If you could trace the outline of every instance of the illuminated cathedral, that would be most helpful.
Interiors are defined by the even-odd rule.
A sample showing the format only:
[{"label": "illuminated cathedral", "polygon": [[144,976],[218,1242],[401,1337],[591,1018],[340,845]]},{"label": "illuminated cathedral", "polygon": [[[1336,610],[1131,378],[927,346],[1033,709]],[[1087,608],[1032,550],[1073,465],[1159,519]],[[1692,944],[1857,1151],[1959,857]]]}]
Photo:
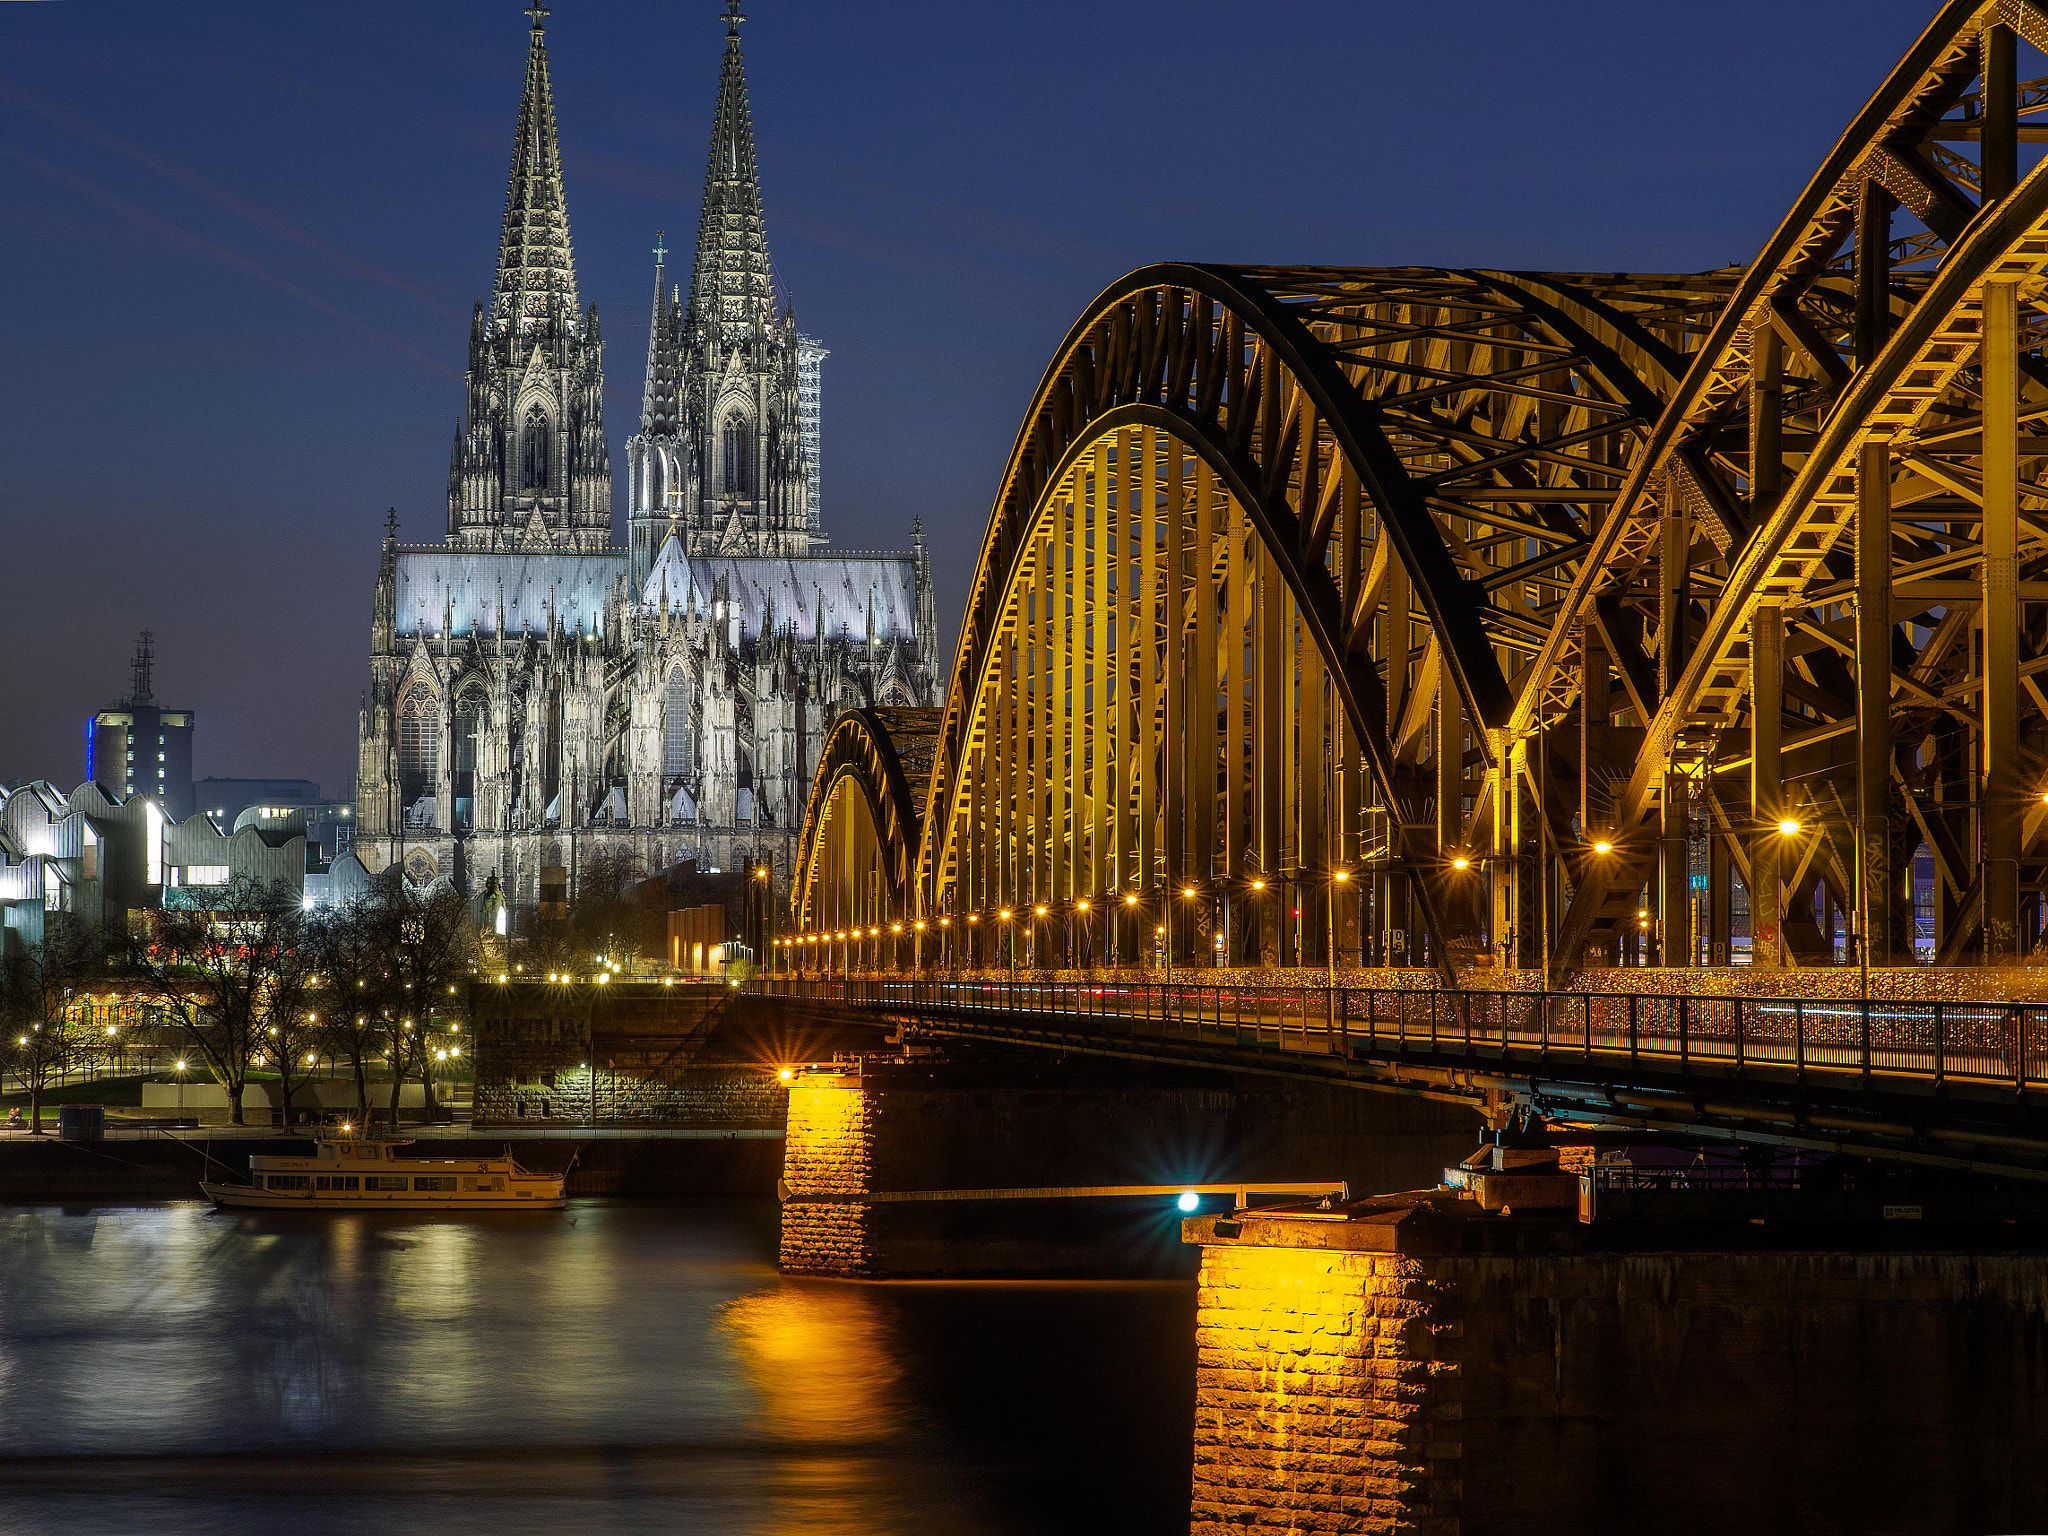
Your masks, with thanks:
[{"label": "illuminated cathedral", "polygon": [[372,870],[400,862],[417,881],[445,876],[473,894],[495,876],[515,918],[572,895],[580,870],[602,848],[651,873],[688,859],[714,869],[765,859],[785,884],[817,755],[833,718],[848,708],[937,702],[936,619],[924,542],[915,524],[910,553],[830,552],[819,521],[818,376],[825,350],[800,332],[770,263],[739,35],[740,17],[732,0],[693,268],[687,286],[669,284],[666,247],[658,239],[641,426],[628,443],[627,546],[614,542],[611,459],[603,418],[603,347],[596,307],[580,305],[540,6],[535,5],[494,290],[471,321],[465,414],[452,447],[444,539],[404,545],[389,521],[374,593],[371,683],[360,714],[357,853]]}]

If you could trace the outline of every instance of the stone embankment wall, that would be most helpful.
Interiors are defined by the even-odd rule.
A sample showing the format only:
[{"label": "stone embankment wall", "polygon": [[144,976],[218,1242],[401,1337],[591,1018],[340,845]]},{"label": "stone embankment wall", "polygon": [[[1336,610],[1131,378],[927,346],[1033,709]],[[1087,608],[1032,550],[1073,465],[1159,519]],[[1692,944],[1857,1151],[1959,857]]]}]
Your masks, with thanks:
[{"label": "stone embankment wall", "polygon": [[1359,1532],[1534,1536],[1602,1530],[1840,1533],[2048,1529],[2048,1259],[2026,1255],[1781,1253],[1429,1256],[1229,1243],[1205,1247],[1200,1277],[1193,1524],[1196,1535]]},{"label": "stone embankment wall", "polygon": [[[306,1141],[254,1138],[113,1140],[94,1143],[62,1143],[51,1137],[0,1137],[0,1203],[200,1199],[200,1179],[245,1179],[251,1154],[305,1156]],[[567,1190],[573,1196],[770,1195],[780,1168],[782,1147],[779,1137],[706,1137],[522,1138],[508,1144],[520,1165],[536,1172],[568,1172]],[[456,1158],[503,1155],[508,1143],[485,1136],[470,1140],[434,1139],[408,1149],[419,1156]]]},{"label": "stone embankment wall", "polygon": [[480,1125],[534,1123],[617,1125],[654,1124],[720,1128],[770,1128],[781,1125],[783,1095],[773,1067],[744,1051],[720,1050],[722,1034],[730,1032],[733,996],[727,987],[569,986],[480,984],[476,990],[474,1118]]}]

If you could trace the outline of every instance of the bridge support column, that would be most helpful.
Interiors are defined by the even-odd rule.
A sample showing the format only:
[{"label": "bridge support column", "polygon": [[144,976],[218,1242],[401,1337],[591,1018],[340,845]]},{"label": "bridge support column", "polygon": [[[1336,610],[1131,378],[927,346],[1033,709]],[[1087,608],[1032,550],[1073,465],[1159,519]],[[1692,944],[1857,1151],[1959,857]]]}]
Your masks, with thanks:
[{"label": "bridge support column", "polygon": [[2018,662],[2021,611],[2018,594],[2018,376],[2017,289],[2011,282],[1991,282],[1984,288],[1983,397],[1983,503],[1982,658],[1984,686],[1981,741],[1983,898],[1983,961],[1988,966],[2017,960],[2021,807],[2018,715],[2020,691]]},{"label": "bridge support column", "polygon": [[1890,711],[1891,654],[1894,631],[1891,594],[1890,459],[1888,443],[1873,440],[1861,448],[1857,468],[1855,649],[1856,653],[1858,752],[1856,844],[1861,862],[1854,894],[1862,955],[1871,966],[1892,965],[1895,942],[1890,928],[1895,902],[1890,850],[1890,780],[1893,757]]},{"label": "bridge support column", "polygon": [[874,1104],[858,1077],[804,1075],[791,1085],[788,1098],[781,1191],[783,1196],[779,1264],[786,1272],[857,1276],[873,1272],[873,1209],[865,1197],[870,1192],[874,1150]]},{"label": "bridge support column", "polygon": [[[2048,1518],[2048,1468],[2032,1450],[2048,1432],[2048,1343],[2038,1325],[2042,1258],[2024,1253],[1897,1252],[1895,1221],[1861,1251],[1700,1251],[1642,1225],[1594,1250],[1571,1212],[1488,1214],[1475,1201],[1433,1192],[1355,1203],[1344,1220],[1313,1210],[1190,1217],[1183,1234],[1202,1249],[1197,1296],[1192,1534],[1426,1533],[1437,1536],[1644,1528],[1696,1530],[1779,1528],[1828,1533],[1951,1528],[1957,1521],[1987,1529],[2041,1529]],[[1743,1383],[1739,1394],[1700,1389],[1708,1381]]]},{"label": "bridge support column", "polygon": [[1752,965],[1777,967],[1783,964],[1782,926],[1784,909],[1781,875],[1783,837],[1777,823],[1788,814],[1782,800],[1781,757],[1782,744],[1784,635],[1781,611],[1777,603],[1758,601],[1749,617],[1750,655],[1752,827],[1749,892]]}]

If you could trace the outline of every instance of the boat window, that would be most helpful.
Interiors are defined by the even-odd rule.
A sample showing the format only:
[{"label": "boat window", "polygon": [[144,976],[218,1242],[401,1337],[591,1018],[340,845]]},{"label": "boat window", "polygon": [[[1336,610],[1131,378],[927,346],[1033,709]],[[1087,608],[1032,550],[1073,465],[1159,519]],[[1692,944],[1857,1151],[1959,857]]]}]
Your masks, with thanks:
[{"label": "boat window", "polygon": [[454,1192],[457,1187],[457,1180],[451,1176],[416,1176],[413,1181],[414,1190],[424,1192]]},{"label": "boat window", "polygon": [[316,1176],[315,1189],[352,1192],[359,1190],[359,1178],[355,1176],[330,1175],[332,1176]]},{"label": "boat window", "polygon": [[272,1190],[307,1190],[310,1186],[309,1176],[296,1174],[272,1174],[267,1176],[267,1187]]},{"label": "boat window", "polygon": [[372,1175],[364,1177],[364,1190],[371,1191],[404,1192],[408,1187],[408,1179],[401,1175],[385,1176]]}]

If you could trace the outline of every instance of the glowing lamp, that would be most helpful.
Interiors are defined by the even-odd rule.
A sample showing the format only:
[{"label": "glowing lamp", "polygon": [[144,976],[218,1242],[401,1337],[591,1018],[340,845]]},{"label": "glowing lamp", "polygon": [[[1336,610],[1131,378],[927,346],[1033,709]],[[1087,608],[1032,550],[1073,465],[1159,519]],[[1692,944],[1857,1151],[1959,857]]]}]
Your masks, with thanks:
[{"label": "glowing lamp", "polygon": [[1610,841],[1601,840],[1594,843],[1593,849],[1595,853],[1604,855],[1613,852],[1613,845]]},{"label": "glowing lamp", "polygon": [[1795,820],[1789,818],[1780,821],[1777,826],[1778,833],[1784,836],[1792,836],[1798,834],[1801,829],[1800,824]]},{"label": "glowing lamp", "polygon": [[1199,1208],[1199,1195],[1193,1190],[1182,1191],[1176,1202],[1178,1209],[1185,1213],[1191,1213]]}]

